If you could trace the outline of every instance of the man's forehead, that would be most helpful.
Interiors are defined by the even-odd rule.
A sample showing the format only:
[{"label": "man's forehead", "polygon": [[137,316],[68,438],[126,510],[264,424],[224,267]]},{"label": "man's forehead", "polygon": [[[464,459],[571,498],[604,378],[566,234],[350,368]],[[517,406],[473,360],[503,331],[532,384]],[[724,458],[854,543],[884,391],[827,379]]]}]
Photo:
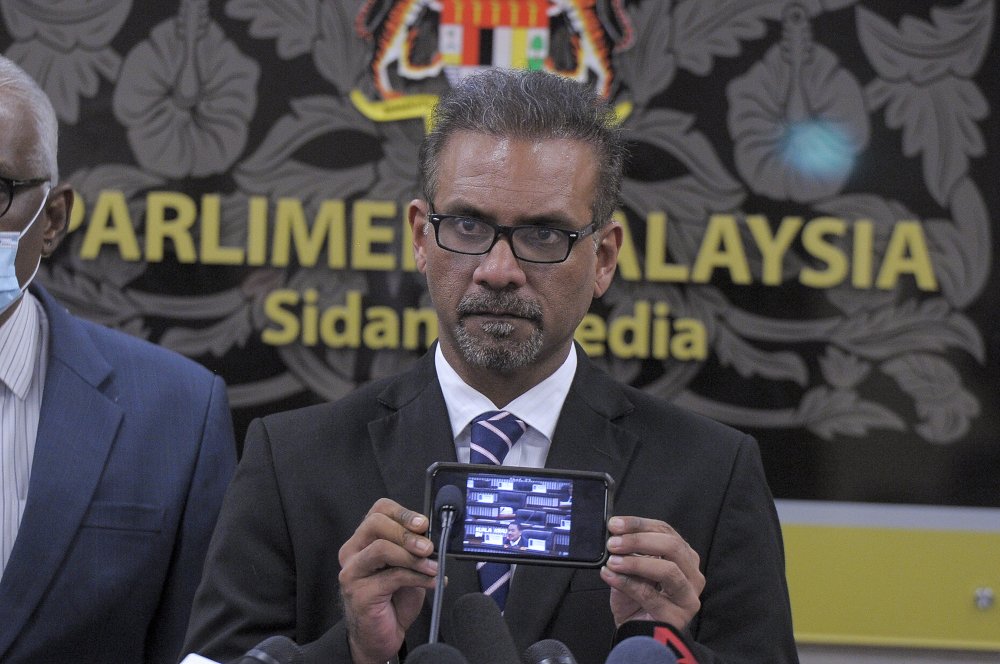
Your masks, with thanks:
[{"label": "man's forehead", "polygon": [[532,211],[544,216],[559,216],[573,208],[577,208],[573,216],[589,217],[598,171],[595,151],[589,143],[575,139],[559,138],[531,139],[498,136],[462,130],[452,137],[441,156],[435,198],[437,203],[450,206],[454,210],[465,207],[464,214],[472,214],[474,207],[481,215],[494,206],[532,206]]},{"label": "man's forehead", "polygon": [[590,144],[580,139],[555,137],[537,138],[527,138],[515,136],[497,135],[470,130],[461,130],[455,132],[445,143],[441,153],[443,159],[461,157],[468,159],[486,161],[494,160],[516,152],[523,152],[527,154],[542,154],[552,152],[578,151],[582,149],[590,153],[592,159],[596,163],[596,152]]},{"label": "man's forehead", "polygon": [[0,120],[9,121],[17,125],[25,123],[30,119],[30,108],[25,100],[21,97],[8,90],[0,89]]},{"label": "man's forehead", "polygon": [[39,139],[36,125],[33,121],[26,101],[8,91],[0,89],[0,175],[11,177],[13,173],[25,178],[23,171],[34,168],[39,157],[37,150]]}]

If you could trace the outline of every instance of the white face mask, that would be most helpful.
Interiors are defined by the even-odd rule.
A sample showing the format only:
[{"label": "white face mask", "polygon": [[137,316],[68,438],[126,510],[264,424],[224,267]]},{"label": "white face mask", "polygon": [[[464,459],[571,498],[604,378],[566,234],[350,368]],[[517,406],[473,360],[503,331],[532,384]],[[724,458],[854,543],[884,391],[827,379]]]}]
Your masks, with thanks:
[{"label": "white face mask", "polygon": [[37,273],[41,258],[41,254],[32,274],[23,286],[19,284],[16,273],[16,258],[20,239],[27,233],[40,215],[45,206],[51,186],[47,186],[42,202],[32,219],[21,232],[0,232],[0,315],[4,312],[20,297],[30,284]]}]

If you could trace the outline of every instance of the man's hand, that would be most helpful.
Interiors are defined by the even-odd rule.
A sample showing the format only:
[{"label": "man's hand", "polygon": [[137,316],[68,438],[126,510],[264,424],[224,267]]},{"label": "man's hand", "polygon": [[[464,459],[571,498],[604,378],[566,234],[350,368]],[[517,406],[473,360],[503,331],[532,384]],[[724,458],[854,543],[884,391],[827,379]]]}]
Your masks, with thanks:
[{"label": "man's hand", "polygon": [[433,551],[432,541],[420,535],[428,529],[428,518],[383,497],[372,508],[354,534],[339,550],[340,569],[339,580],[347,623],[352,658],[356,664],[383,664],[396,655],[405,637],[405,631],[421,611],[426,589],[433,589],[439,563],[427,558]]},{"label": "man's hand", "polygon": [[705,586],[705,579],[699,568],[700,557],[671,526],[661,521],[636,517],[613,517],[607,526],[612,535],[608,542],[609,559],[600,576],[611,586],[611,607],[617,627],[629,620],[651,620],[668,623],[680,630],[685,629],[700,607],[699,597]]}]

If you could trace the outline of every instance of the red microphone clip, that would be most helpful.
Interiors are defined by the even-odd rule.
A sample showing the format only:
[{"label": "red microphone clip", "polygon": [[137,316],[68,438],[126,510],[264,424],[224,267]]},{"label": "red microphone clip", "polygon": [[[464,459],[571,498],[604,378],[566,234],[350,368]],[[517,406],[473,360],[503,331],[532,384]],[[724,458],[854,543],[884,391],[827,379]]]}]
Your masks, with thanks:
[{"label": "red microphone clip", "polygon": [[623,623],[616,631],[612,644],[612,648],[625,639],[635,636],[649,636],[671,649],[677,659],[678,664],[699,664],[687,644],[685,638],[678,629],[667,623],[653,621],[634,620]]}]

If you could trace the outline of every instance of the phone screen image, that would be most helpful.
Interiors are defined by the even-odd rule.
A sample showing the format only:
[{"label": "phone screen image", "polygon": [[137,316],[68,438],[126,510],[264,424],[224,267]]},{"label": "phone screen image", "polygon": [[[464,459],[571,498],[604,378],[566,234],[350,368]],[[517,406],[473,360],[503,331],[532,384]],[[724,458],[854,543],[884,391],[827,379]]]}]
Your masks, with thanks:
[{"label": "phone screen image", "polygon": [[[432,468],[429,497],[435,496],[442,486],[450,484],[461,490],[465,499],[462,519],[453,526],[448,553],[479,560],[501,560],[556,564],[595,566],[604,563],[607,534],[606,523],[610,508],[610,479],[604,474],[521,468],[442,464]],[[438,525],[434,516],[431,531],[438,532]]]}]

